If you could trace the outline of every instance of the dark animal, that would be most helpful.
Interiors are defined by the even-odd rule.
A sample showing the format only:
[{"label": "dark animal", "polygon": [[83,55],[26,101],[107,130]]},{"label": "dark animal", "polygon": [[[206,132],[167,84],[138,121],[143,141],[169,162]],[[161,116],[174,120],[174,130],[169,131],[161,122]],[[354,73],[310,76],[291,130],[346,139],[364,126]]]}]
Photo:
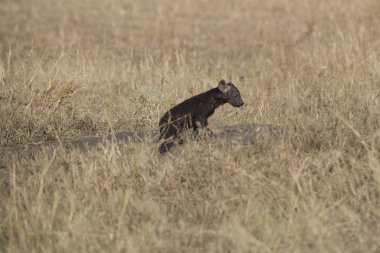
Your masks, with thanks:
[{"label": "dark animal", "polygon": [[235,107],[239,107],[244,104],[239,91],[232,82],[226,83],[225,80],[221,80],[216,88],[211,89],[205,92],[190,98],[175,106],[165,113],[159,121],[160,133],[159,140],[164,139],[165,141],[159,148],[161,154],[166,153],[175,146],[173,140],[165,140],[171,137],[175,139],[179,139],[179,143],[182,144],[183,140],[180,134],[186,129],[193,129],[195,134],[198,134],[198,128],[206,128],[208,125],[208,118],[214,113],[215,109],[224,104],[228,103]]}]

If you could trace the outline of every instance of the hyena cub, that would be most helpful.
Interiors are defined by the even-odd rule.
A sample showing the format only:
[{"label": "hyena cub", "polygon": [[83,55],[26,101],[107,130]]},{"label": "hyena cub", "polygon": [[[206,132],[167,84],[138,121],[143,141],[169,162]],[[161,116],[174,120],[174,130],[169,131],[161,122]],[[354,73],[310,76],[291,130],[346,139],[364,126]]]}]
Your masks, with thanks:
[{"label": "hyena cub", "polygon": [[205,92],[190,98],[175,106],[165,113],[159,122],[160,130],[160,135],[159,139],[165,139],[165,142],[162,143],[159,149],[161,154],[168,152],[175,145],[173,141],[166,140],[171,137],[175,139],[179,139],[180,144],[183,143],[180,134],[186,129],[193,129],[196,135],[199,127],[204,128],[208,127],[208,118],[214,113],[215,109],[224,104],[228,103],[235,107],[239,107],[244,104],[239,91],[233,83],[226,83],[225,80],[221,80],[216,88],[211,89]]}]

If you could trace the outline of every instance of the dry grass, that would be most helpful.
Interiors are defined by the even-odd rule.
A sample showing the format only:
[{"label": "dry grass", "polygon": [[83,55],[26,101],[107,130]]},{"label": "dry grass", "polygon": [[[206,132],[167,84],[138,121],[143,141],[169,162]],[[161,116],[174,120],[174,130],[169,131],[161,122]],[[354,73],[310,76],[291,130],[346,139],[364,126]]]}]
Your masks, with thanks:
[{"label": "dry grass", "polygon": [[[380,114],[380,3],[374,0],[340,1],[317,0],[221,1],[158,1],[84,0],[50,1],[46,0],[26,1],[4,0],[0,2],[0,150],[32,144],[42,144],[54,139],[75,139],[83,136],[107,134],[114,131],[155,129],[162,112],[183,99],[212,87],[220,78],[231,79],[241,90],[246,106],[238,109],[226,106],[218,110],[211,120],[211,128],[224,125],[249,122],[291,125],[295,131],[273,147],[230,145],[202,142],[189,144],[176,150],[172,156],[159,157],[156,145],[145,143],[116,146],[111,144],[86,152],[62,150],[43,150],[31,157],[0,153],[0,252],[370,252],[380,252],[380,132],[379,128]],[[333,138],[324,129],[336,129]]]}]

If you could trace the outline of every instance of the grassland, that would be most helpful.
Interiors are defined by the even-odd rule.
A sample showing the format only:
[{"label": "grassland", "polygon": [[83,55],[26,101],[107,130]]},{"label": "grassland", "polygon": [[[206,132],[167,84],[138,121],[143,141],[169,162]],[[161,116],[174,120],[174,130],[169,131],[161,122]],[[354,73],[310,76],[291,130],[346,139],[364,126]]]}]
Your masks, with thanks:
[{"label": "grassland", "polygon": [[[380,2],[367,0],[342,1],[292,0],[247,1],[217,0],[174,1],[70,0],[63,1],[41,0],[29,1],[1,0],[0,5],[0,216],[0,252],[346,252],[380,252]],[[43,149],[32,155],[3,151],[33,145],[42,145],[53,140],[72,140],[87,136],[99,136],[125,130],[151,130],[157,128],[158,120],[165,110],[184,99],[214,86],[222,78],[233,81],[241,91],[246,106],[238,109],[226,106],[218,110],[209,122],[211,128],[239,123],[265,123],[291,126],[294,131],[272,146],[221,145],[217,142],[194,142],[175,150],[171,156],[159,157],[156,144],[148,142],[118,145],[112,143],[87,151],[56,149]],[[334,129],[334,137],[326,133],[326,129]]]}]

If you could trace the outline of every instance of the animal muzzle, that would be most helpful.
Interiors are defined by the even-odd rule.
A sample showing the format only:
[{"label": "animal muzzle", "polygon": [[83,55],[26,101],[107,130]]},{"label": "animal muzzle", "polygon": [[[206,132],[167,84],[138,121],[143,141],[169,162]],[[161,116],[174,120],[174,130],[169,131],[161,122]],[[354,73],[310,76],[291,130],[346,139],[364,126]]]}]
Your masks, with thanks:
[{"label": "animal muzzle", "polygon": [[232,105],[235,107],[240,107],[244,105],[244,102],[242,101],[240,101]]}]

